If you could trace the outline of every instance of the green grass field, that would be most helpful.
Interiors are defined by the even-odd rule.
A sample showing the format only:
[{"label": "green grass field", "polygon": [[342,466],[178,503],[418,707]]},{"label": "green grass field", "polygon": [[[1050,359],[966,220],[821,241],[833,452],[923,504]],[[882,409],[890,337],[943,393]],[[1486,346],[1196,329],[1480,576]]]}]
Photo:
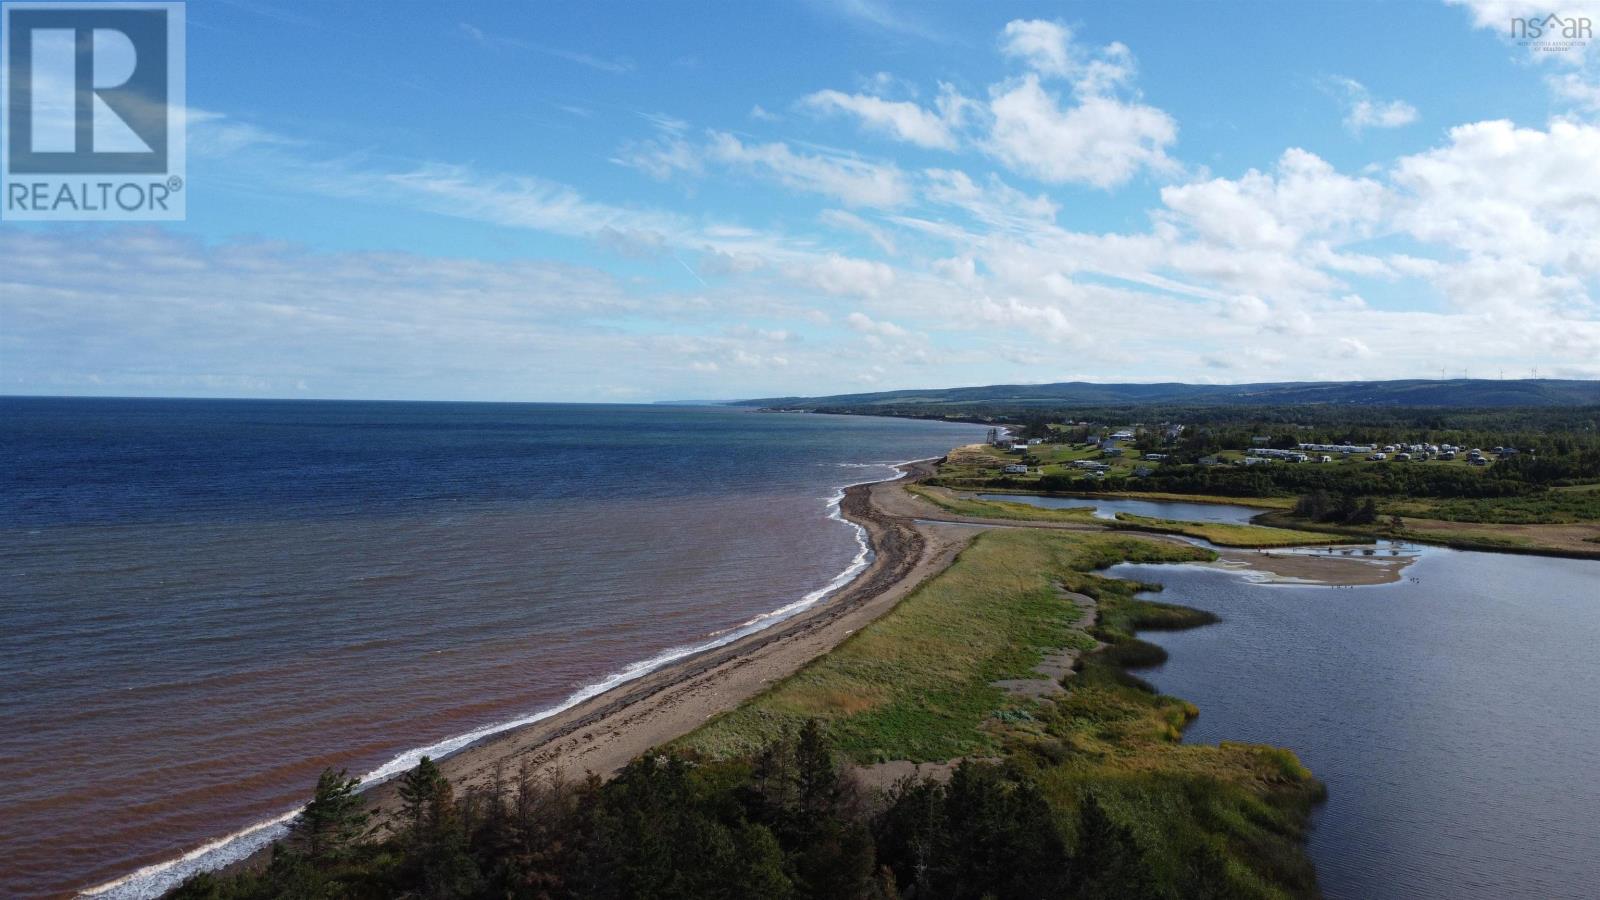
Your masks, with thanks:
[{"label": "green grass field", "polygon": [[1472,499],[1391,501],[1382,504],[1383,512],[1454,521],[1496,524],[1570,524],[1600,521],[1600,483],[1553,489],[1524,497]]},{"label": "green grass field", "polygon": [[[1309,810],[1323,788],[1288,750],[1247,744],[1187,745],[1180,742],[1182,727],[1198,713],[1190,703],[1153,693],[1124,667],[1159,662],[1163,651],[1134,637],[1135,629],[1195,627],[1214,620],[1207,614],[1134,596],[1150,586],[1101,576],[1094,571],[1119,561],[1174,562],[1212,559],[1202,548],[1117,534],[1015,529],[980,534],[954,565],[830,653],[760,695],[678,741],[677,746],[720,760],[748,754],[813,718],[823,723],[843,755],[860,764],[892,759],[940,761],[963,757],[999,757],[1037,782],[1065,829],[1073,829],[1081,799],[1092,794],[1116,823],[1134,833],[1158,896],[1181,895],[1195,859],[1209,860],[1207,877],[1227,883],[1229,898],[1316,897],[1314,871],[1300,848]],[[1049,648],[1093,646],[1096,638],[1106,646],[1082,657],[1080,671],[1063,682],[1068,692],[1049,702],[1008,696],[991,682],[1027,676]],[[1078,610],[1057,592],[1058,586],[1096,598],[1100,621],[1090,634],[1077,627]]]},{"label": "green grass field", "polygon": [[1120,527],[1159,533],[1177,534],[1203,539],[1219,546],[1239,548],[1272,548],[1325,545],[1331,543],[1371,543],[1373,539],[1348,535],[1333,535],[1318,532],[1266,526],[1195,522],[1147,517],[1126,513],[1118,513],[1116,523]]},{"label": "green grass field", "polygon": [[986,500],[953,496],[944,492],[914,484],[908,486],[907,490],[952,514],[980,518],[1013,519],[1027,521],[1096,524],[1104,524],[1104,520],[1094,519],[1092,507],[1072,509],[1050,509],[1018,502]]}]

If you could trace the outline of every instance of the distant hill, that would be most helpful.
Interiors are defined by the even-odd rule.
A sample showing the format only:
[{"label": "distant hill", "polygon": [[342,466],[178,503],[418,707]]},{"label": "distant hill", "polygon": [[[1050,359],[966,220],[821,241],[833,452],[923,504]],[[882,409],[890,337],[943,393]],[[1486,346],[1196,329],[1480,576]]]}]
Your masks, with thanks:
[{"label": "distant hill", "polygon": [[1327,404],[1462,408],[1579,406],[1600,404],[1600,380],[1519,379],[1515,380],[1456,379],[1326,382],[1296,382],[1217,385],[1174,383],[1140,384],[1108,384],[1081,382],[1026,385],[998,385],[941,389],[908,390],[824,396],[768,398],[737,401],[736,405],[769,408],[804,409],[926,405],[931,408],[985,403],[1011,406],[1236,405],[1280,406],[1310,404]]}]

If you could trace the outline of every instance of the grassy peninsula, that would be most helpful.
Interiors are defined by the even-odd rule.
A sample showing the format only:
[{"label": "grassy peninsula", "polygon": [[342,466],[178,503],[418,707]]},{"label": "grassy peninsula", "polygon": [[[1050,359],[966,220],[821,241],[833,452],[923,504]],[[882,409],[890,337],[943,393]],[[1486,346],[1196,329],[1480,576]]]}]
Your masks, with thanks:
[{"label": "grassy peninsula", "polygon": [[[264,900],[277,897],[596,898],[1032,898],[1315,897],[1315,875],[1300,846],[1310,807],[1323,787],[1289,751],[1257,745],[1189,746],[1179,738],[1197,709],[1180,699],[1158,695],[1125,669],[1162,660],[1162,650],[1135,637],[1137,628],[1189,628],[1213,621],[1209,614],[1134,596],[1155,587],[1107,577],[1096,571],[1121,561],[1208,561],[1214,554],[1198,546],[1113,532],[1004,527],[977,535],[953,564],[827,653],[680,739],[636,758],[609,780],[566,781],[528,764],[499,772],[491,784],[459,790],[429,760],[402,778],[393,807],[375,818],[343,772],[325,772],[310,805],[266,864],[233,874],[196,876],[172,894],[184,900]],[[944,779],[902,779],[880,793],[853,774],[892,761],[945,762]],[[1004,689],[1005,680],[1031,677],[1048,653],[1075,652],[1076,664],[1041,697]]]},{"label": "grassy peninsula", "polygon": [[[1185,701],[1155,694],[1124,667],[1160,662],[1163,651],[1134,637],[1138,628],[1188,628],[1212,621],[1208,614],[1134,598],[1146,586],[1094,573],[1118,561],[1171,562],[1209,560],[1213,555],[1201,548],[1120,535],[1017,529],[983,533],[950,569],[864,631],[761,696],[683,738],[675,747],[709,760],[741,759],[816,721],[847,760],[862,765],[900,759],[920,762],[966,760],[963,766],[996,768],[1040,795],[1064,846],[1083,850],[1085,813],[1121,834],[1128,867],[1097,882],[1104,896],[1290,897],[1315,895],[1315,878],[1298,845],[1308,811],[1323,789],[1288,751],[1253,745],[1190,746],[1179,743],[1184,724],[1198,712]],[[1009,696],[995,683],[1028,675],[1049,649],[1065,646],[1088,650],[1058,696],[1044,701]],[[1082,628],[1084,613],[1065,593],[1092,597],[1097,621]],[[897,795],[902,799],[919,789],[905,786]]]}]

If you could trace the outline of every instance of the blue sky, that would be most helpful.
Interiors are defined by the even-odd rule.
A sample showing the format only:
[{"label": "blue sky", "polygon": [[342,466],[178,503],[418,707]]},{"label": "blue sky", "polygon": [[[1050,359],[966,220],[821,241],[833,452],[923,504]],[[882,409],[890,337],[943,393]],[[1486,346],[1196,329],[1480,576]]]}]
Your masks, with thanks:
[{"label": "blue sky", "polygon": [[[1509,40],[1509,18],[1553,11],[1521,0],[1445,3],[901,4],[872,0],[728,4],[338,3],[208,0],[188,6],[189,219],[168,225],[0,226],[0,390],[9,393],[617,401],[754,396],[1021,381],[1228,381],[1510,375],[1600,376],[1600,46],[1547,53]],[[1600,4],[1568,3],[1554,11],[1600,19]]]}]

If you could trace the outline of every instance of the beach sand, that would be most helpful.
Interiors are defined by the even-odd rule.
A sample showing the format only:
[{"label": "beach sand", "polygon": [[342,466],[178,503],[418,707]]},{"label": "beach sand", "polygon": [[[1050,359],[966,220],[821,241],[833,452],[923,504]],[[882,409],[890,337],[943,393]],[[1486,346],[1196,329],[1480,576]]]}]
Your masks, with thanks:
[{"label": "beach sand", "polygon": [[[498,775],[511,780],[523,766],[576,779],[589,772],[608,776],[645,751],[682,736],[710,718],[732,708],[821,655],[888,610],[918,586],[944,569],[984,526],[1029,527],[1090,531],[1104,530],[1093,525],[988,520],[954,516],[904,490],[904,485],[933,473],[933,463],[922,462],[905,465],[902,479],[848,488],[841,507],[843,515],[867,529],[875,556],[870,566],[832,598],[782,624],[664,668],[546,720],[486,739],[439,762],[442,770],[459,788],[490,784]],[[1221,564],[1248,568],[1274,578],[1321,584],[1375,584],[1395,580],[1409,559],[1223,550]],[[379,807],[394,807],[393,784],[375,787],[370,794]],[[1177,539],[1151,534],[1147,539]]]},{"label": "beach sand", "polygon": [[[930,473],[931,463],[915,463],[902,467],[907,474],[901,480],[848,488],[840,508],[844,516],[866,529],[875,555],[869,567],[831,598],[774,627],[666,667],[540,722],[488,738],[440,761],[441,770],[460,789],[493,783],[497,773],[509,780],[525,765],[536,771],[552,771],[573,779],[590,772],[608,776],[648,749],[680,737],[714,715],[730,709],[824,653],[892,607],[915,588],[947,566],[978,532],[971,528],[920,522],[884,510],[901,510],[904,482]],[[374,787],[368,794],[380,808],[394,809],[396,784]]]},{"label": "beach sand", "polygon": [[[713,716],[731,709],[824,654],[948,566],[977,534],[991,527],[1028,527],[1082,531],[1106,531],[1097,525],[978,519],[952,515],[903,489],[905,485],[933,474],[933,462],[906,463],[901,479],[847,488],[841,507],[842,515],[866,529],[875,556],[867,569],[829,599],[769,629],[669,665],[537,723],[492,736],[438,761],[442,772],[460,791],[514,780],[523,769],[577,780],[591,773],[607,777],[644,752],[683,736]],[[1217,565],[1254,570],[1274,579],[1316,584],[1373,584],[1396,580],[1407,559],[1360,560],[1347,557],[1223,550]],[[380,821],[398,807],[397,781],[389,781],[365,792]],[[239,865],[263,865],[268,854],[261,852]],[[1167,535],[1139,534],[1148,540],[1184,540]]]}]

